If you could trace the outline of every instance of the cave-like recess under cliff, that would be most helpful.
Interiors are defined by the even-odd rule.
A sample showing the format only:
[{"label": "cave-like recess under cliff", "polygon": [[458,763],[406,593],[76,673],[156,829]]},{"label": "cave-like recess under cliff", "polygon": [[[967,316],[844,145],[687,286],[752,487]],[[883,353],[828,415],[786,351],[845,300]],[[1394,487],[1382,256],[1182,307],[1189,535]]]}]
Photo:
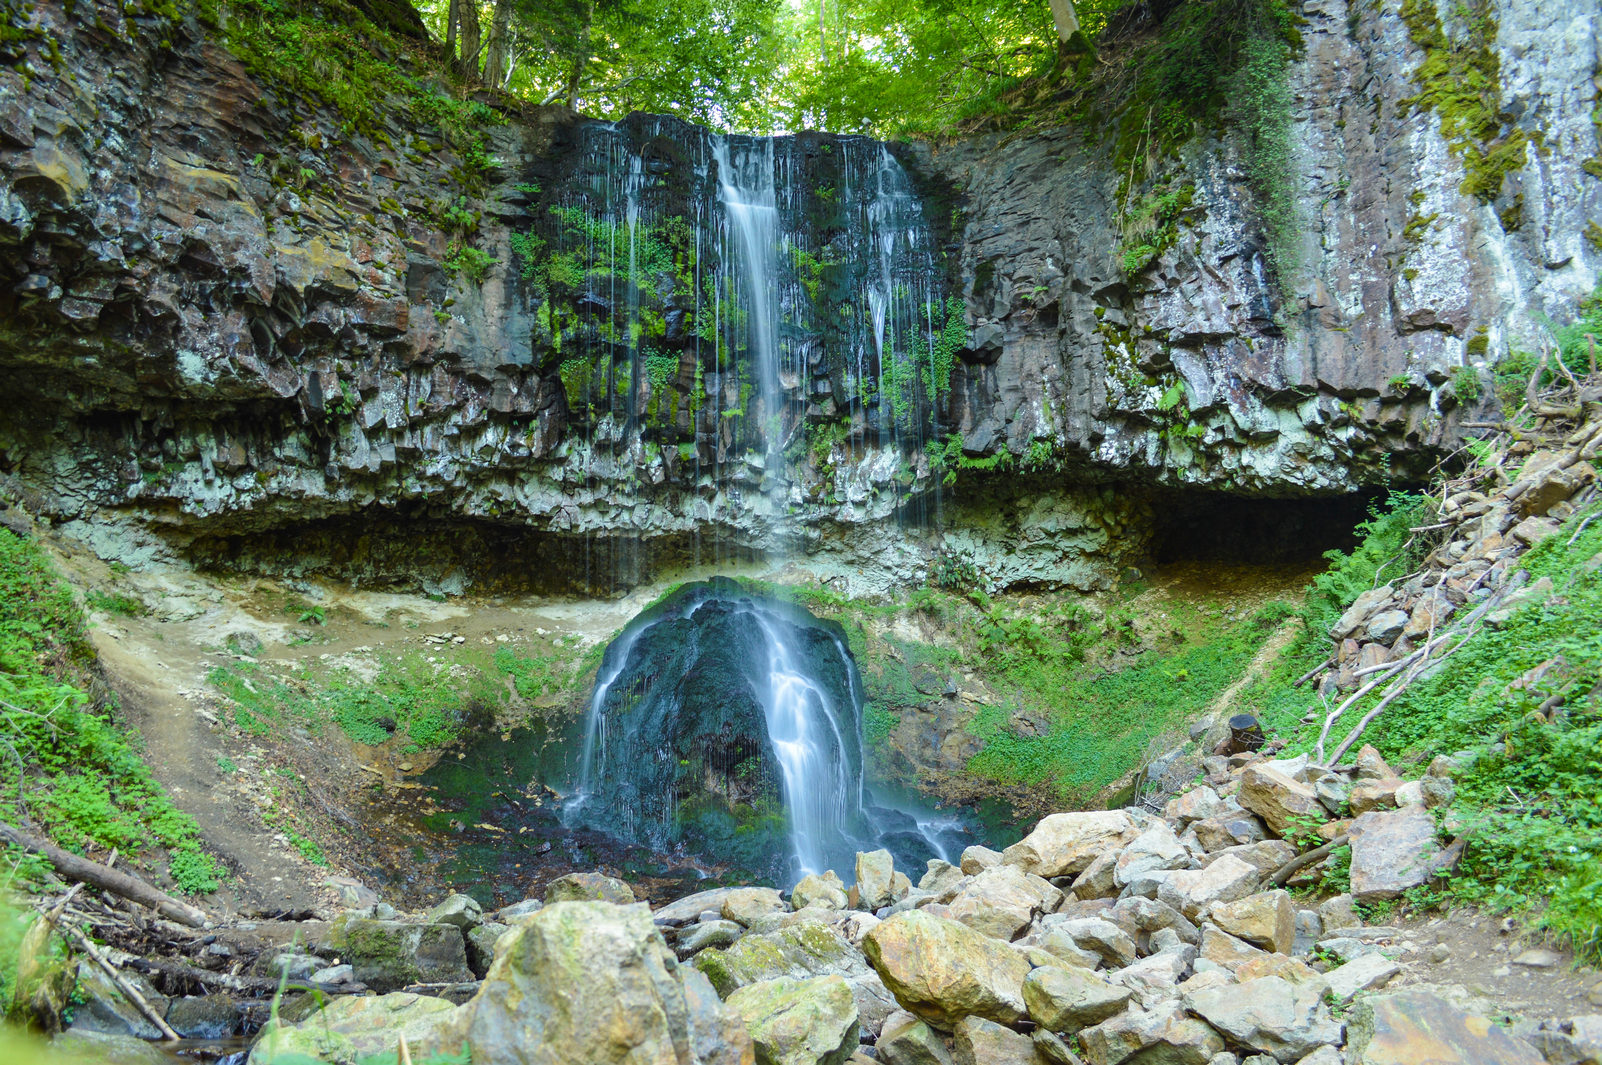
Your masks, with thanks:
[{"label": "cave-like recess under cliff", "polygon": [[[1602,214],[1595,107],[1599,15],[1591,0],[1493,2],[1503,110],[1529,137],[1528,155],[1489,202],[1465,192],[1463,159],[1411,97],[1423,55],[1393,2],[1309,0],[1290,77],[1297,247],[1269,257],[1239,134],[1226,126],[1182,146],[1168,176],[1194,188],[1170,245],[1132,274],[1120,253],[1120,177],[1094,132],[1068,127],[899,146],[822,133],[768,140],[716,134],[662,117],[599,124],[558,108],[513,108],[474,158],[403,96],[356,127],[245,66],[194,22],[128,14],[112,0],[39,0],[0,58],[0,363],[10,400],[0,412],[2,490],[123,563],[183,557],[208,565],[420,585],[436,593],[497,586],[609,592],[673,567],[787,555],[854,592],[918,581],[938,553],[966,556],[992,584],[1101,588],[1128,563],[1187,555],[1185,524],[1305,528],[1310,551],[1350,517],[1358,492],[1419,477],[1494,408],[1486,365],[1513,346],[1529,346],[1596,286],[1602,252],[1584,237]],[[773,211],[765,288],[755,287],[734,211]],[[1194,552],[1252,557],[1235,534],[1196,537]]]}]

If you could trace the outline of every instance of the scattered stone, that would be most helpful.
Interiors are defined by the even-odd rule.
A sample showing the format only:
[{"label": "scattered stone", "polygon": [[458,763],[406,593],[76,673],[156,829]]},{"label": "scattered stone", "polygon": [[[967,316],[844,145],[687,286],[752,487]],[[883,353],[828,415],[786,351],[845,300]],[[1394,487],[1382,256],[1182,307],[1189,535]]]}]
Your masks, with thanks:
[{"label": "scattered stone", "polygon": [[1543,949],[1531,949],[1521,953],[1512,960],[1512,964],[1534,969],[1554,969],[1562,962],[1562,956],[1554,951]]},{"label": "scattered stone", "polygon": [[449,924],[465,931],[482,923],[482,908],[476,900],[464,894],[452,894],[427,913],[425,922],[432,924]]},{"label": "scattered stone", "polygon": [[1136,959],[1138,953],[1133,938],[1115,923],[1097,918],[1063,918],[1054,916],[1043,923],[1043,928],[1066,935],[1081,949],[1098,955],[1109,968],[1118,969],[1130,964]]},{"label": "scattered stone", "polygon": [[741,1016],[753,1041],[757,1065],[842,1065],[859,1046],[856,1004],[844,980],[838,976],[823,976],[799,980],[783,977],[742,987],[728,996],[727,1005]]},{"label": "scattered stone", "polygon": [[963,1016],[975,1015],[1004,1024],[1013,1024],[1026,1016],[1021,987],[1031,968],[1027,960],[1006,944],[986,936],[956,921],[918,910],[894,915],[870,931],[863,942],[864,953],[901,1006],[940,1028],[950,1031]]},{"label": "scattered stone", "polygon": [[1481,1016],[1472,1016],[1427,992],[1406,990],[1358,999],[1348,1022],[1347,1065],[1491,1065],[1544,1065],[1542,1057],[1531,1046],[1513,1038]]},{"label": "scattered stone", "polygon": [[990,848],[979,845],[972,845],[965,849],[959,859],[960,871],[965,875],[971,876],[976,875],[984,870],[1002,864],[1002,854]]},{"label": "scattered stone", "polygon": [[1224,855],[1201,870],[1180,870],[1158,874],[1162,878],[1157,885],[1157,898],[1194,921],[1205,907],[1214,903],[1238,900],[1256,892],[1262,880],[1262,873],[1253,866],[1232,855]]},{"label": "scattered stone", "polygon": [[1043,1027],[1037,1027],[1031,1037],[1040,1060],[1045,1065],[1083,1065],[1082,1059],[1077,1056],[1058,1035]]},{"label": "scattered stone", "polygon": [[1266,838],[1266,827],[1263,821],[1254,814],[1240,811],[1234,813],[1205,819],[1193,823],[1190,827],[1205,850],[1212,852],[1232,847],[1251,844]]},{"label": "scattered stone", "polygon": [[1326,932],[1344,928],[1357,928],[1362,926],[1363,921],[1356,911],[1353,897],[1348,893],[1342,893],[1331,898],[1320,904],[1318,911]]},{"label": "scattered stone", "polygon": [[1196,821],[1214,817],[1225,812],[1224,802],[1212,788],[1202,784],[1169,801],[1165,808],[1165,816],[1170,820],[1184,826]]},{"label": "scattered stone", "polygon": [[953,888],[960,882],[964,875],[963,871],[958,867],[939,859],[929,859],[925,873],[918,883],[918,889],[939,895]]},{"label": "scattered stone", "polygon": [[1030,1017],[1043,1028],[1071,1035],[1083,1028],[1098,1024],[1123,1010],[1133,995],[1129,988],[1112,984],[1098,975],[1082,969],[1058,967],[1041,967],[1030,972],[1023,983],[1023,997]]},{"label": "scattered stone", "polygon": [[1380,952],[1374,951],[1359,956],[1327,973],[1326,978],[1332,995],[1337,1002],[1344,1002],[1354,997],[1358,992],[1382,988],[1401,970],[1400,966]]},{"label": "scattered stone", "polygon": [[1201,959],[1233,972],[1239,967],[1252,959],[1262,956],[1264,952],[1222,931],[1212,924],[1202,926],[1199,954]]},{"label": "scattered stone", "polygon": [[545,902],[547,906],[558,902],[599,901],[622,905],[633,904],[636,898],[631,888],[621,880],[593,872],[580,872],[568,874],[551,881],[546,890]]},{"label": "scattered stone", "polygon": [[738,922],[721,920],[705,921],[686,927],[679,937],[677,943],[677,954],[682,959],[690,957],[705,949],[727,947],[735,943],[745,931]]}]

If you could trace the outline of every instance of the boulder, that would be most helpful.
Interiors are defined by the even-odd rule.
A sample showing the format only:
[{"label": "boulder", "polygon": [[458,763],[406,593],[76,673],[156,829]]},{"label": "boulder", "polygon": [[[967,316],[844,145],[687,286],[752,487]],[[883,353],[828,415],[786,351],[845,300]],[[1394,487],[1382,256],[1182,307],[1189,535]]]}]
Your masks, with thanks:
[{"label": "boulder", "polygon": [[1323,987],[1316,983],[1295,983],[1273,976],[1243,981],[1240,985],[1216,988],[1185,995],[1184,1005],[1237,1044],[1272,1055],[1278,1062],[1295,1062],[1321,1045],[1340,1045],[1343,1035],[1342,1025],[1331,1017],[1322,1000]]},{"label": "boulder", "polygon": [[1362,780],[1352,786],[1347,797],[1350,810],[1353,815],[1358,815],[1379,809],[1391,809],[1397,806],[1397,793],[1404,783],[1400,777]]},{"label": "boulder", "polygon": [[727,997],[741,987],[782,977],[797,979],[831,975],[844,977],[857,1004],[859,1026],[870,1032],[877,1032],[885,1019],[897,1009],[894,998],[860,952],[837,929],[818,922],[802,922],[767,933],[750,933],[725,950],[707,950],[695,955],[692,965],[706,975],[720,995]]},{"label": "boulder", "polygon": [[1023,996],[1030,1017],[1039,1025],[1053,1031],[1070,1034],[1108,1019],[1125,1009],[1133,993],[1126,987],[1114,985],[1096,974],[1082,969],[1043,966],[1030,972],[1023,985]]},{"label": "boulder", "polygon": [[886,1020],[875,1047],[878,1060],[888,1065],[952,1065],[953,1058],[942,1037],[926,1023],[907,1011],[898,1011]]},{"label": "boulder", "polygon": [[1216,791],[1204,784],[1190,790],[1169,801],[1164,812],[1167,819],[1183,826],[1199,820],[1213,817],[1225,812],[1225,804]]},{"label": "boulder", "polygon": [[964,875],[960,868],[940,859],[928,859],[926,872],[917,885],[918,889],[937,895],[942,894],[954,887],[960,882]]},{"label": "boulder", "polygon": [[1034,1042],[1029,1038],[984,1018],[969,1016],[959,1021],[954,1032],[955,1062],[959,1065],[1038,1065]]},{"label": "boulder", "polygon": [[758,1065],[842,1065],[858,1047],[857,1008],[846,982],[837,975],[799,979],[784,977],[744,986],[729,996],[726,1004],[741,1017],[752,1040]]},{"label": "boulder", "polygon": [[1237,938],[1222,931],[1212,924],[1206,924],[1202,927],[1199,955],[1201,959],[1233,972],[1248,961],[1263,956],[1265,952]]},{"label": "boulder", "polygon": [[1012,948],[961,923],[919,910],[894,915],[871,930],[862,943],[866,956],[901,1006],[948,1032],[964,1016],[975,1015],[1004,1024],[1013,1024],[1026,1016],[1021,987],[1031,968],[1027,960]]},{"label": "boulder", "polygon": [[1311,824],[1315,824],[1329,819],[1329,813],[1319,800],[1314,787],[1267,763],[1250,765],[1241,773],[1238,799],[1242,806],[1260,816],[1276,836],[1284,837]]},{"label": "boulder", "polygon": [[485,922],[466,931],[465,946],[469,967],[475,976],[482,978],[494,960],[496,944],[501,936],[510,930],[510,926],[496,922]]},{"label": "boulder", "polygon": [[1113,867],[1113,881],[1115,886],[1121,888],[1128,885],[1141,874],[1149,871],[1191,868],[1196,863],[1167,823],[1159,821],[1153,824],[1119,851]]},{"label": "boulder", "polygon": [[1141,823],[1126,810],[1112,810],[1052,814],[1042,819],[1029,835],[1003,852],[1002,860],[1036,875],[1048,878],[1076,874],[1084,870],[1098,854],[1118,850],[1141,834]]},{"label": "boulder", "polygon": [[[678,926],[699,920],[701,914],[708,912],[721,912],[725,901],[738,891],[766,891],[772,889],[726,888],[712,889],[683,897],[662,906],[654,911],[653,918],[658,925]],[[496,914],[497,918],[506,923],[512,923],[508,918],[509,908]],[[540,907],[536,904],[532,913]]]},{"label": "boulder", "polygon": [[856,880],[855,889],[857,900],[855,908],[875,910],[887,905],[892,901],[894,867],[893,858],[888,850],[882,849],[870,852],[856,854],[855,869]]},{"label": "boulder", "polygon": [[1158,1065],[1208,1065],[1224,1048],[1224,1040],[1208,1025],[1187,1015],[1178,1003],[1172,1002],[1150,1011],[1135,1006],[1095,1026],[1083,1030],[1078,1034],[1089,1065],[1114,1065],[1131,1060]]},{"label": "boulder", "polygon": [[812,907],[831,910],[843,910],[849,906],[849,897],[842,881],[831,869],[821,874],[810,874],[799,881],[791,892],[791,905],[797,910]]},{"label": "boulder", "polygon": [[[25,1055],[22,1061],[42,1063],[93,1063],[97,1065],[173,1065],[174,1059],[158,1045],[132,1035],[117,1035],[75,1027],[51,1040],[48,1045],[53,1054],[47,1058],[43,1053],[36,1058]],[[14,1045],[9,1039],[0,1038],[0,1049],[9,1049]]]},{"label": "boulder", "polygon": [[634,904],[636,898],[631,888],[621,880],[594,872],[579,872],[565,875],[552,881],[546,887],[545,905],[567,901],[601,901],[621,905]]},{"label": "boulder", "polygon": [[243,1018],[240,1004],[230,996],[225,994],[179,997],[172,1001],[163,1020],[182,1038],[210,1040],[222,1040],[241,1033]]},{"label": "boulder", "polygon": [[723,898],[717,909],[725,919],[748,927],[756,918],[767,914],[784,912],[787,907],[779,891],[771,888],[757,887],[744,887],[731,890]]},{"label": "boulder", "polygon": [[[299,1054],[314,1060],[349,1060],[381,1054],[396,1059],[401,1036],[412,1046],[439,1040],[457,1014],[457,1007],[442,998],[397,992],[373,997],[339,996],[331,999],[325,1007],[295,1025],[274,1019],[264,1026],[247,1059],[247,1065],[264,1065]],[[458,1051],[461,1045],[448,1046],[449,1038],[443,1039],[450,1051]]]},{"label": "boulder", "polygon": [[442,902],[429,911],[425,918],[426,923],[435,924],[449,924],[462,929],[464,933],[483,922],[482,906],[473,897],[458,893],[449,896]]},{"label": "boulder", "polygon": [[1119,851],[1109,851],[1096,857],[1072,882],[1072,891],[1077,899],[1084,900],[1111,898],[1118,894],[1119,888],[1115,881],[1116,867]]},{"label": "boulder", "polygon": [[1265,839],[1253,843],[1226,848],[1208,855],[1204,864],[1211,864],[1226,855],[1238,858],[1265,874],[1272,874],[1287,862],[1296,857],[1297,851],[1293,845],[1283,840]]},{"label": "boulder", "polygon": [[[86,960],[77,966],[76,993],[83,1001],[73,1010],[71,1028],[77,1031],[94,1032],[112,1036],[130,1036],[147,1040],[161,1039],[161,1032],[132,1005],[112,980],[97,966]],[[142,977],[131,973],[127,978],[158,1012],[166,1009],[167,1003]],[[66,985],[71,989],[70,975]]]},{"label": "boulder", "polygon": [[1040,914],[1053,911],[1063,901],[1063,893],[1042,878],[1028,874],[1014,865],[999,865],[982,871],[970,879],[948,903],[949,916],[987,935],[1010,941]]},{"label": "boulder", "polygon": [[[465,1007],[460,1026],[474,1060],[509,1065],[557,1065],[577,1061],[602,1065],[714,1065],[749,1065],[754,1052],[739,1017],[718,1000],[703,977],[692,967],[678,965],[644,905],[619,905],[598,901],[568,901],[549,905],[509,934],[478,995]],[[428,1056],[413,1047],[414,1061]]]},{"label": "boulder", "polygon": [[333,925],[321,944],[321,953],[338,955],[354,969],[355,979],[382,995],[416,983],[450,983],[470,981],[475,978],[468,963],[465,940],[461,928],[450,924],[415,924],[406,922],[342,918]]},{"label": "boulder", "polygon": [[1410,616],[1407,612],[1399,610],[1386,610],[1373,615],[1369,620],[1365,630],[1368,640],[1389,646],[1400,636],[1409,623]]},{"label": "boulder", "polygon": [[1341,893],[1319,904],[1318,913],[1326,932],[1338,929],[1362,927],[1363,922],[1355,909],[1353,897],[1348,893]]},{"label": "boulder", "polygon": [[1158,874],[1161,878],[1157,885],[1157,898],[1193,921],[1205,907],[1215,903],[1239,900],[1256,892],[1264,876],[1257,868],[1231,855],[1224,855],[1201,870],[1179,870]]},{"label": "boulder", "polygon": [[1193,823],[1190,827],[1203,847],[1210,852],[1256,842],[1266,837],[1266,827],[1261,819],[1254,814],[1242,811],[1207,818]]},{"label": "boulder", "polygon": [[1294,946],[1296,914],[1289,892],[1282,889],[1255,894],[1236,901],[1214,904],[1209,911],[1210,919],[1224,932],[1269,951],[1289,954]]},{"label": "boulder", "polygon": [[1350,829],[1352,894],[1359,904],[1397,898],[1406,890],[1426,883],[1434,874],[1443,851],[1436,839],[1434,817],[1421,806],[1410,806],[1391,811],[1372,811],[1357,818]]},{"label": "boulder", "polygon": [[1138,949],[1142,938],[1164,929],[1172,929],[1181,941],[1193,945],[1199,944],[1200,936],[1199,929],[1174,908],[1157,900],[1133,896],[1119,900],[1103,915],[1131,935],[1136,940]]},{"label": "boulder", "polygon": [[1079,949],[1096,954],[1109,968],[1116,969],[1132,963],[1137,955],[1136,945],[1132,937],[1116,924],[1102,918],[1068,918],[1056,914],[1042,921],[1042,931],[1066,935]]},{"label": "boulder", "polygon": [[1544,1059],[1532,1046],[1512,1037],[1483,1017],[1470,1015],[1434,995],[1423,991],[1401,991],[1359,999],[1349,1018],[1346,1060],[1349,1065],[1414,1065],[1425,1061],[1432,1065],[1543,1065]]},{"label": "boulder", "polygon": [[976,875],[984,870],[1001,864],[1003,857],[1001,853],[981,845],[971,845],[962,852],[959,861],[960,871],[965,875],[971,876]]},{"label": "boulder", "polygon": [[676,952],[681,959],[690,957],[706,949],[728,947],[741,938],[744,928],[737,922],[721,919],[701,922],[687,926],[680,932],[676,942]]},{"label": "boulder", "polygon": [[1398,965],[1382,953],[1375,951],[1356,958],[1324,974],[1335,1002],[1345,1002],[1356,996],[1359,992],[1381,988],[1394,976],[1401,971]]},{"label": "boulder", "polygon": [[1396,778],[1398,776],[1375,748],[1365,743],[1359,749],[1354,759],[1354,776],[1361,781],[1383,780]]}]

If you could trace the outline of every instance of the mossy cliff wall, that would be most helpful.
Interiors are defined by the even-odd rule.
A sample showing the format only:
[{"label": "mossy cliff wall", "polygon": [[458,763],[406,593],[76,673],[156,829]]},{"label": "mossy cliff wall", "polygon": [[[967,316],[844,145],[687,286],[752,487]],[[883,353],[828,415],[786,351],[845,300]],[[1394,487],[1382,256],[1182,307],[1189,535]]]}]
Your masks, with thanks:
[{"label": "mossy cliff wall", "polygon": [[[785,474],[695,426],[707,384],[691,360],[633,365],[624,389],[606,386],[624,416],[607,420],[575,396],[571,339],[551,329],[551,293],[572,278],[560,261],[528,270],[531,228],[587,127],[560,108],[513,111],[503,123],[417,87],[368,101],[311,99],[224,47],[216,30],[115,3],[39,1],[8,30],[0,63],[0,362],[10,401],[0,413],[0,467],[8,488],[106,554],[134,564],[161,557],[408,582],[448,593],[483,581],[593,590],[628,585],[663,567],[759,555],[782,543],[822,574],[864,589],[920,579],[931,554],[960,547],[995,581],[1095,586],[1144,552],[1176,488],[1270,496],[1331,495],[1422,470],[1457,440],[1478,364],[1537,340],[1543,314],[1558,318],[1596,284],[1602,251],[1584,236],[1602,214],[1595,104],[1597,4],[1497,0],[1462,27],[1412,1],[1308,0],[1285,78],[1293,226],[1268,227],[1246,135],[1209,128],[1167,160],[1151,208],[1165,238],[1131,254],[1128,183],[1082,126],[896,149],[918,186],[957,313],[938,338],[958,351],[949,382],[917,392],[917,416],[895,434],[869,418],[861,380],[848,403],[840,350],[821,351],[816,377],[784,383],[799,410]],[[1471,99],[1454,89],[1490,57],[1500,90]],[[827,287],[822,253],[790,264],[802,286]],[[813,213],[826,216],[833,187],[810,189]],[[808,140],[812,160],[842,137]]]}]

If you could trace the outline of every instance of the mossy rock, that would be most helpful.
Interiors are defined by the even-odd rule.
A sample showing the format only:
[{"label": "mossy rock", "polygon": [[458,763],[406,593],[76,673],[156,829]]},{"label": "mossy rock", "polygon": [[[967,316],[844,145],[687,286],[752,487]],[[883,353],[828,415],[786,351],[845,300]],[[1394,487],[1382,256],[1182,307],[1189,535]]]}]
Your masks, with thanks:
[{"label": "mossy rock", "polygon": [[461,929],[448,924],[412,924],[407,922],[354,919],[337,922],[322,946],[325,951],[337,954],[353,967],[356,979],[381,994],[398,990],[411,984],[467,982],[474,978],[467,960],[465,943]]}]

